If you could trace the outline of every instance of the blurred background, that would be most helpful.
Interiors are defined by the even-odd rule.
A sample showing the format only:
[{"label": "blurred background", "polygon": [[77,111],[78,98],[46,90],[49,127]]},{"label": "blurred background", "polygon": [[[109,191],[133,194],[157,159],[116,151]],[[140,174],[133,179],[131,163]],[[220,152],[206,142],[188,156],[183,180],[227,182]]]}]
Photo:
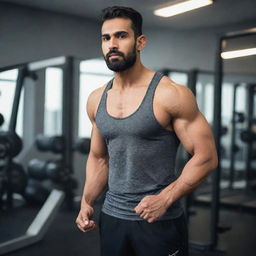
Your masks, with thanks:
[{"label": "blurred background", "polygon": [[[85,166],[90,146],[91,126],[86,111],[87,98],[92,91],[108,82],[114,75],[106,66],[101,51],[101,30],[100,15],[103,8],[114,5],[122,5],[131,7],[139,11],[144,18],[143,33],[148,37],[148,43],[142,54],[142,61],[145,66],[163,73],[177,83],[188,86],[196,96],[199,108],[213,129],[220,158],[220,162],[216,171],[192,194],[182,200],[188,221],[191,255],[254,255],[256,232],[254,228],[256,207],[256,98],[254,93],[256,88],[256,0],[224,0],[206,1],[208,5],[183,13],[168,17],[159,16],[159,9],[172,5],[178,1],[149,1],[57,0],[10,0],[6,1],[0,0],[0,217],[0,255],[53,255],[57,254],[99,256],[99,240],[98,229],[85,235],[76,228],[75,219],[78,213],[85,178]],[[181,171],[189,157],[181,145],[177,157],[177,174]],[[104,197],[104,192],[95,204],[95,219],[97,219]]]}]

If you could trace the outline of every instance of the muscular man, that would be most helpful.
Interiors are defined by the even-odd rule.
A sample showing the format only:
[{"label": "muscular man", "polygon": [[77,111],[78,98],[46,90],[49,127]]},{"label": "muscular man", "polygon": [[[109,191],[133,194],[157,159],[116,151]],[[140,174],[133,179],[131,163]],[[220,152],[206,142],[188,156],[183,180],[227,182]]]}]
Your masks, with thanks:
[{"label": "muscular man", "polygon": [[[140,53],[145,47],[147,39],[142,33],[142,17],[138,12],[130,8],[116,6],[104,9],[101,33],[103,54],[108,68],[114,71],[114,78],[106,85],[92,92],[88,99],[87,106],[87,111],[92,124],[91,146],[86,167],[86,180],[83,193],[80,212],[76,220],[77,225],[80,230],[86,232],[93,230],[97,226],[92,219],[94,202],[108,183],[108,189],[100,216],[101,256],[155,256],[188,255],[187,229],[182,208],[178,199],[195,189],[217,165],[217,158],[214,141],[211,130],[205,118],[199,111],[194,96],[187,87],[175,83],[160,73],[146,68],[141,62]],[[185,166],[178,179],[175,174],[174,167],[177,148],[180,141],[184,147],[192,156]]]}]

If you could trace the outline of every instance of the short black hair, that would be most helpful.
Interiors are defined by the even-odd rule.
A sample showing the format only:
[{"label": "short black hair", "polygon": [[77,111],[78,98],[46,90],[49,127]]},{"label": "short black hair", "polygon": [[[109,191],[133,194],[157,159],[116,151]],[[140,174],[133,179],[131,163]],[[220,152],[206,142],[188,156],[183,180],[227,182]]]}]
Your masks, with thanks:
[{"label": "short black hair", "polygon": [[104,21],[109,20],[115,18],[123,18],[130,19],[132,22],[132,28],[134,31],[135,37],[142,35],[142,27],[143,19],[141,14],[137,11],[132,8],[128,7],[120,6],[111,6],[113,7],[108,7],[103,9],[102,12],[102,23],[103,25]]}]

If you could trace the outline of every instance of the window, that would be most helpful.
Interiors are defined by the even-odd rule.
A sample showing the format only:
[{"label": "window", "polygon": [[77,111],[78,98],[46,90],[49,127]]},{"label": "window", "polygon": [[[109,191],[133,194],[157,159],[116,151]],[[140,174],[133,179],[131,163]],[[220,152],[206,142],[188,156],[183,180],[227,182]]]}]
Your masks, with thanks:
[{"label": "window", "polygon": [[61,69],[59,68],[48,68],[46,69],[45,82],[45,102],[44,125],[44,134],[49,136],[60,135],[61,135],[62,131],[62,104],[63,82],[63,73]]},{"label": "window", "polygon": [[204,109],[204,114],[207,120],[210,124],[213,124],[214,104],[214,87],[212,83],[207,83],[205,86],[205,93],[204,98],[205,102]]},{"label": "window", "polygon": [[79,101],[79,120],[78,137],[91,137],[91,132],[92,126],[87,114],[86,107],[88,97],[92,91],[102,86],[108,82],[113,76],[113,72],[108,69],[103,59],[94,59],[90,60],[82,61],[80,65],[80,78]]},{"label": "window", "polygon": [[244,112],[242,113],[246,112],[246,102],[247,104],[246,95],[246,88],[244,86],[240,86],[237,88],[236,99],[236,111],[239,112]]},{"label": "window", "polygon": [[222,88],[222,124],[225,125],[229,125],[231,121],[232,117],[233,107],[233,91],[234,87],[232,84],[228,83],[223,83]]},{"label": "window", "polygon": [[[1,128],[3,130],[8,130],[12,111],[13,103],[15,92],[16,86],[16,82],[18,75],[18,69],[14,69],[9,71],[1,72],[0,75],[0,113],[4,116],[4,120],[5,120]],[[23,136],[23,116],[24,94],[24,89],[22,89],[21,94],[18,113],[16,126],[16,130],[17,134],[21,137]]]},{"label": "window", "polygon": [[196,97],[199,109],[205,117],[209,123],[213,123],[214,95],[214,90],[213,92],[214,86],[214,76],[210,74],[202,73],[198,73],[196,87]]}]

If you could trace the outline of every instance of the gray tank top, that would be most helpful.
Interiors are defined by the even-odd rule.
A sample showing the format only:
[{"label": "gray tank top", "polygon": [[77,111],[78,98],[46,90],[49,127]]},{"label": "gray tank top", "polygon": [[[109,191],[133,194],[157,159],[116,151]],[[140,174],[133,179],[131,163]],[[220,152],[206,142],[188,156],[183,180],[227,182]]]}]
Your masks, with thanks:
[{"label": "gray tank top", "polygon": [[[106,214],[119,218],[130,220],[144,220],[136,214],[134,210],[136,206],[145,196],[157,194],[176,179],[175,170],[175,160],[179,141],[175,133],[167,130],[157,121],[153,112],[153,99],[155,90],[159,82],[163,76],[160,72],[156,72],[148,87],[147,91],[140,105],[136,111],[127,117],[119,118],[109,115],[106,108],[107,92],[112,87],[113,78],[107,85],[104,91],[97,110],[96,117],[96,124],[107,145],[109,156],[109,168],[108,189],[102,210]],[[183,211],[179,201],[176,201],[159,220],[175,218],[182,214]]]}]

